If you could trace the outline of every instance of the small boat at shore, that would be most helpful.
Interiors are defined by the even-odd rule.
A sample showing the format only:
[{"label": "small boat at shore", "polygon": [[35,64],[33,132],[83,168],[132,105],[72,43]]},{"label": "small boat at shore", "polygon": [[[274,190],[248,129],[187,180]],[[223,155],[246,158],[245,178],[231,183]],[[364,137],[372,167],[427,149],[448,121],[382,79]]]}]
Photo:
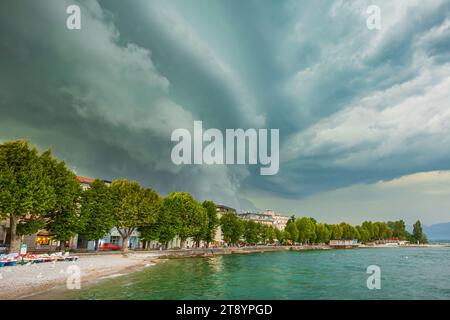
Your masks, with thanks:
[{"label": "small boat at shore", "polygon": [[11,266],[15,266],[17,263],[17,257],[20,255],[16,253],[11,253],[13,254],[4,254],[0,255],[0,267]]},{"label": "small boat at shore", "polygon": [[37,255],[33,254],[26,254],[20,255],[16,253],[12,254],[6,254],[0,255],[0,267],[9,266],[22,265],[35,264],[49,262],[57,262],[76,261],[80,258],[77,256],[70,256],[68,252],[64,253],[60,252],[59,253],[45,254],[41,254]]}]

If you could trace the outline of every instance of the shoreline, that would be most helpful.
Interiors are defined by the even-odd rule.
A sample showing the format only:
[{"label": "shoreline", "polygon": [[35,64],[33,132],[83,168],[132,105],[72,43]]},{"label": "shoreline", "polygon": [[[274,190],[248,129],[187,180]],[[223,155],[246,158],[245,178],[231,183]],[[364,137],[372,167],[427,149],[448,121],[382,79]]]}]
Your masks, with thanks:
[{"label": "shoreline", "polygon": [[[240,254],[248,254],[268,252],[297,251],[336,250],[345,250],[351,248],[334,248],[327,245],[310,245],[306,246],[266,246],[244,247],[185,249],[157,251],[129,251],[125,257],[121,252],[82,253],[78,254],[79,260],[75,262],[66,262],[46,263],[12,267],[0,268],[0,300],[29,299],[35,299],[40,294],[63,289],[68,277],[67,268],[72,265],[77,265],[81,273],[81,287],[89,286],[105,279],[122,276],[141,271],[145,268],[169,259],[179,259],[193,257],[212,257],[217,255]],[[429,244],[427,245],[404,245],[400,246],[386,245],[378,245],[372,246],[362,245],[350,249],[385,248],[435,248],[450,247],[450,245],[438,244]]]},{"label": "shoreline", "polygon": [[146,252],[147,253],[131,253],[126,257],[122,255],[113,254],[91,255],[79,255],[79,260],[75,262],[62,262],[33,264],[24,266],[4,267],[0,268],[0,300],[9,300],[32,299],[37,295],[64,287],[71,274],[69,267],[74,266],[79,266],[81,287],[91,284],[111,276],[118,275],[123,275],[142,270],[144,268],[157,260],[158,256],[154,254]]}]

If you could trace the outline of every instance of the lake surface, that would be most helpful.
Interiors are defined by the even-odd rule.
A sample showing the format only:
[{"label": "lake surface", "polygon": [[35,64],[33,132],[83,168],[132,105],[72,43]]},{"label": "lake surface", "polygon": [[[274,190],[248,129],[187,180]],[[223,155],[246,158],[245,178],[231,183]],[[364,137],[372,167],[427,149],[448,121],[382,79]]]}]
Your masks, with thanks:
[{"label": "lake surface", "polygon": [[[372,248],[366,249],[263,253],[244,255],[230,255],[202,258],[190,258],[170,260],[145,269],[144,271],[116,278],[108,279],[76,292],[70,291],[55,298],[68,299],[450,299],[450,248]],[[369,265],[378,265],[381,269],[381,289],[369,290],[366,283],[369,276],[366,272]]]}]

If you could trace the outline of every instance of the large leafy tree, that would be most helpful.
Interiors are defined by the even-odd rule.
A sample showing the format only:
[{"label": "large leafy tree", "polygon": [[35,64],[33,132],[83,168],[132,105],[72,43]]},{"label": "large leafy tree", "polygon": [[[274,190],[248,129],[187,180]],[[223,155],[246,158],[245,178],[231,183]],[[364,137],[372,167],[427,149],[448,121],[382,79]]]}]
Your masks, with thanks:
[{"label": "large leafy tree", "polygon": [[260,242],[264,243],[265,244],[269,242],[269,243],[273,243],[275,238],[275,232],[274,227],[270,226],[272,225],[260,224],[259,227],[259,235],[258,237]]},{"label": "large leafy tree", "polygon": [[225,212],[220,219],[220,223],[222,231],[222,235],[225,242],[230,245],[238,244],[244,231],[243,221],[238,218],[237,215],[232,212]]},{"label": "large leafy tree", "polygon": [[47,151],[42,154],[41,159],[45,172],[50,178],[50,184],[53,188],[56,200],[53,207],[48,210],[45,217],[47,230],[53,235],[53,238],[60,241],[61,249],[64,249],[65,243],[76,235],[79,223],[79,217],[78,204],[81,188],[75,174],[67,168],[64,162],[61,162],[53,158],[50,151]]},{"label": "large leafy tree", "polygon": [[370,221],[364,221],[361,226],[362,228],[362,229],[366,230],[367,234],[368,240],[369,241],[375,240],[375,231],[373,225],[374,224]]},{"label": "large leafy tree", "polygon": [[[27,141],[20,140],[18,141],[7,142],[0,145],[0,215],[10,220],[10,252],[18,252],[20,245],[20,238],[16,231],[19,224],[26,224],[28,222],[37,227],[40,225],[36,221],[41,221],[48,210],[55,208],[56,198],[54,190],[50,178],[45,171],[42,160],[36,147],[31,147]],[[27,230],[26,226],[22,230]],[[33,231],[28,228],[28,232]]]},{"label": "large leafy tree", "polygon": [[342,238],[347,239],[353,239],[358,238],[358,236],[356,228],[349,224],[345,222],[340,223],[340,225],[342,232]]},{"label": "large leafy tree", "polygon": [[329,225],[329,229],[331,232],[330,239],[337,240],[342,238],[342,229],[340,225],[336,224],[331,224],[333,225]]},{"label": "large leafy tree", "polygon": [[79,234],[87,240],[92,240],[96,241],[95,247],[98,248],[98,240],[104,237],[111,229],[114,225],[113,205],[110,188],[102,181],[97,179],[93,182],[89,188],[82,192],[80,203],[80,213]]},{"label": "large leafy tree", "polygon": [[138,229],[140,236],[141,241],[143,242],[144,248],[146,247],[147,243],[151,241],[158,240],[160,235],[161,229],[162,228],[160,218],[161,212],[162,200],[159,198],[155,203],[154,205],[155,219],[152,219],[152,221],[147,223],[143,226],[139,226]]},{"label": "large leafy tree", "polygon": [[267,242],[273,244],[275,240],[277,237],[277,231],[279,231],[279,229],[275,227],[269,226],[269,227],[265,229],[267,229],[267,239],[266,237]]},{"label": "large leafy tree", "polygon": [[290,238],[290,233],[285,230],[281,232],[279,239],[278,239],[280,243],[285,244],[289,244]]},{"label": "large leafy tree", "polygon": [[277,228],[274,228],[274,236],[275,238],[280,244],[284,242],[284,238],[283,231]]},{"label": "large leafy tree", "polygon": [[242,224],[244,225],[244,229],[243,236],[245,240],[246,243],[251,244],[255,244],[258,242],[259,238],[260,229],[260,224],[254,221],[246,221]]},{"label": "large leafy tree", "polygon": [[297,241],[299,234],[296,222],[295,223],[295,219],[290,219],[287,223],[286,227],[285,228],[284,240],[289,240],[293,242]]},{"label": "large leafy tree", "polygon": [[426,243],[428,242],[426,236],[423,231],[421,222],[418,219],[415,224],[413,226],[413,231],[412,238],[417,242],[422,243]]},{"label": "large leafy tree", "polygon": [[157,193],[151,189],[143,189],[138,182],[123,180],[114,180],[111,186],[112,202],[114,221],[114,225],[122,238],[122,251],[124,252],[128,251],[129,238],[134,231],[139,227],[147,225],[154,222],[157,216],[157,206],[159,197]]},{"label": "large leafy tree", "polygon": [[207,214],[207,219],[208,221],[206,225],[206,228],[203,239],[201,239],[205,241],[207,247],[209,247],[210,242],[214,241],[217,229],[219,225],[219,219],[217,213],[216,206],[213,201],[205,200],[202,204],[202,205],[205,209]]},{"label": "large leafy tree", "polygon": [[388,223],[380,222],[377,222],[373,223],[374,230],[374,234],[376,239],[386,239],[392,236],[392,231],[388,225],[386,224]]},{"label": "large leafy tree", "polygon": [[396,221],[390,221],[387,223],[389,227],[392,231],[392,235],[400,240],[404,240],[408,238],[409,236],[408,232],[407,232],[405,223],[403,220],[400,220]]},{"label": "large leafy tree", "polygon": [[357,226],[356,228],[358,232],[359,237],[359,241],[364,243],[370,240],[369,233],[365,228],[361,226]]},{"label": "large leafy tree", "polygon": [[[155,223],[145,225],[145,226],[138,227],[138,231],[140,235],[140,239],[143,243],[143,247],[146,248],[148,243],[152,241],[157,240],[159,239],[160,231],[159,226],[157,221],[155,221]],[[159,218],[159,213],[158,216]]]},{"label": "large leafy tree", "polygon": [[[164,246],[166,248],[168,247],[168,243],[172,240],[178,235],[181,225],[181,218],[176,211],[172,209],[176,206],[175,200],[170,195],[162,199],[161,206],[158,215],[155,228],[152,230],[156,231],[158,239]],[[151,236],[148,240],[152,240]]]},{"label": "large leafy tree", "polygon": [[314,240],[318,243],[325,243],[329,242],[331,234],[330,230],[329,230],[325,224],[322,224],[320,223],[316,225],[315,233],[316,237],[316,240]]},{"label": "large leafy tree", "polygon": [[194,237],[200,234],[199,238],[203,237],[202,231],[203,232],[207,222],[207,214],[205,209],[194,199],[192,195],[186,192],[174,192],[169,195],[166,198],[165,204],[170,206],[170,210],[179,216],[180,226],[179,225],[178,235],[180,239],[180,247],[184,249],[187,238]]},{"label": "large leafy tree", "polygon": [[296,220],[296,223],[298,231],[298,241],[304,243],[309,243],[315,239],[315,220],[312,219],[307,217],[303,217],[301,218]]}]

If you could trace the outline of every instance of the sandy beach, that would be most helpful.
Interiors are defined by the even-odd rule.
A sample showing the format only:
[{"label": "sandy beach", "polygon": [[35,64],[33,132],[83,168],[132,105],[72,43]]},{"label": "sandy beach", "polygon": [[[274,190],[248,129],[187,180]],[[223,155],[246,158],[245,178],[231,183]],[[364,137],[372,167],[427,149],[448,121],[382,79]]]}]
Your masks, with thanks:
[{"label": "sandy beach", "polygon": [[[80,274],[80,283],[81,287],[106,277],[117,276],[139,270],[154,263],[159,255],[158,253],[129,253],[126,258],[120,254],[84,255],[80,256],[78,261],[74,262],[63,262],[32,264],[28,265],[11,267],[4,267],[0,269],[0,300],[10,299],[33,298],[32,296],[57,287],[66,285],[68,278],[73,279],[74,271],[79,270]],[[77,266],[79,269],[73,267]]]}]

